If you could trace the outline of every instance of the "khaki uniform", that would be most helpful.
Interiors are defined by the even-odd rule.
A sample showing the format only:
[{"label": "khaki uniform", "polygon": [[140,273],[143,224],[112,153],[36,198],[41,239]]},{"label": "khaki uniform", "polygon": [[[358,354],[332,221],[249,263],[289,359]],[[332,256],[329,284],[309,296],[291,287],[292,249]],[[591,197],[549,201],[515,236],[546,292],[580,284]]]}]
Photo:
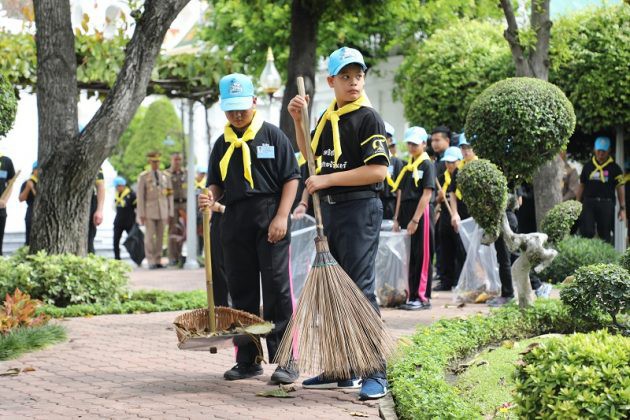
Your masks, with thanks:
[{"label": "khaki uniform", "polygon": [[169,263],[176,264],[181,260],[183,243],[185,239],[186,211],[186,173],[182,170],[175,172],[169,169],[165,171],[170,177],[172,188],[172,197],[174,205],[174,217],[169,224],[169,236],[168,245]]},{"label": "khaki uniform", "polygon": [[174,216],[174,208],[173,197],[170,193],[172,188],[170,178],[167,174],[160,170],[154,171],[149,170],[141,173],[138,178],[137,195],[137,212],[138,218],[145,218],[146,231],[145,236],[145,252],[147,260],[149,264],[160,264],[164,229],[170,218]]}]

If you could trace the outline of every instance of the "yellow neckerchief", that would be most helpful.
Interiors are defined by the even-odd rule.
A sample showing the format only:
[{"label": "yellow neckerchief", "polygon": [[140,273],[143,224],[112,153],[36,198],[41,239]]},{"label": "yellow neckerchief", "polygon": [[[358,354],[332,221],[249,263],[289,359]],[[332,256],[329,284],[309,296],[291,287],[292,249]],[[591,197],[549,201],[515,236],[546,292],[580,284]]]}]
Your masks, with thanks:
[{"label": "yellow neckerchief", "polygon": [[[423,152],[414,162],[411,155],[408,162],[402,169],[397,178],[395,182],[388,176],[387,183],[392,187],[391,191],[394,192],[398,189],[407,171],[413,173],[423,161],[430,159],[427,153]],[[417,187],[419,179],[415,179],[415,184]]]},{"label": "yellow neckerchief", "polygon": [[601,165],[599,165],[594,155],[592,158],[592,163],[594,164],[595,168],[591,173],[589,176],[589,179],[594,172],[598,171],[600,174],[600,179],[603,184],[605,182],[604,175],[604,168],[609,164],[614,162],[614,160],[609,156],[607,160]]},{"label": "yellow neckerchief", "polygon": [[203,177],[200,181],[195,180],[195,189],[202,189],[206,187],[206,177]]},{"label": "yellow neckerchief", "polygon": [[125,202],[124,198],[128,195],[129,195],[131,191],[128,187],[124,187],[126,188],[120,193],[116,190],[115,199],[115,203],[117,207],[125,207]]},{"label": "yellow neckerchief", "polygon": [[[320,156],[315,159],[316,173],[316,175],[320,174],[321,171],[322,157]],[[306,164],[306,160],[302,155],[300,152],[298,159],[298,166],[301,167],[302,165]]]},{"label": "yellow neckerchief", "polygon": [[336,99],[334,99],[322,116],[316,128],[311,144],[313,152],[317,149],[321,134],[326,123],[326,122],[330,120],[332,129],[334,154],[334,163],[337,163],[342,153],[338,124],[340,117],[345,114],[355,111],[363,107],[372,107],[372,106],[368,98],[363,93],[356,101],[349,103],[338,109],[335,109],[337,104]]},{"label": "yellow neckerchief", "polygon": [[220,168],[222,180],[226,178],[230,160],[235,148],[241,148],[242,152],[244,176],[253,190],[254,184],[251,171],[251,155],[249,147],[247,147],[246,142],[252,140],[263,125],[264,120],[255,111],[253,118],[250,124],[241,138],[239,138],[233,130],[229,122],[226,125],[224,129],[224,138],[226,143],[231,143],[220,162]]},{"label": "yellow neckerchief", "polygon": [[35,185],[38,181],[38,176],[34,175],[30,175],[32,176],[28,179],[34,182],[32,183],[35,183]]}]

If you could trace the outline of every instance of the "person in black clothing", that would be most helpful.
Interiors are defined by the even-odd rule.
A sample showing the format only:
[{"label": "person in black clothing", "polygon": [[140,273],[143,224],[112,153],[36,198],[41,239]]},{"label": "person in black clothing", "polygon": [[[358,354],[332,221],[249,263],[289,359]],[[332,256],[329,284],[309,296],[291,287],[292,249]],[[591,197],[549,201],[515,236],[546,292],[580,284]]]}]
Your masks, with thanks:
[{"label": "person in black clothing", "polygon": [[619,221],[624,221],[626,216],[625,208],[624,175],[620,167],[615,163],[610,155],[611,140],[607,137],[599,137],[595,140],[594,155],[591,160],[584,165],[580,177],[580,185],[577,195],[577,200],[583,203],[582,212],[580,218],[580,233],[583,237],[590,238],[594,237],[596,232],[600,239],[613,244],[615,196],[616,191],[620,209],[618,215]]},{"label": "person in black clothing", "polygon": [[95,181],[91,197],[89,218],[88,235],[88,253],[95,254],[94,241],[98,226],[102,223],[103,217],[103,209],[105,197],[105,193],[104,176],[102,168],[100,168]]},{"label": "person in black clothing", "polygon": [[0,256],[3,255],[3,241],[7,217],[6,206],[12,191],[12,187],[9,187],[9,183],[15,176],[15,170],[12,161],[9,157],[5,156],[0,153]]},{"label": "person in black clothing", "polygon": [[[438,126],[432,130],[430,140],[428,153],[434,161],[436,178],[440,185],[444,185],[446,167],[445,162],[441,161],[445,151],[450,146],[451,130],[445,126]],[[437,207],[434,223],[435,223],[435,244],[436,266],[437,277],[441,280],[444,275],[444,268],[442,264],[443,259],[440,238],[440,228],[439,219],[443,213],[441,211],[442,205]],[[444,192],[438,189],[436,201],[440,205],[445,198]],[[450,218],[447,212],[445,217]]]},{"label": "person in black clothing", "polygon": [[129,233],[136,222],[136,215],[135,211],[136,203],[136,193],[128,187],[125,179],[121,177],[116,177],[114,180],[114,185],[116,190],[115,197],[116,216],[113,223],[114,227],[113,245],[114,251],[114,258],[120,261],[120,242],[123,230],[129,234]]},{"label": "person in black clothing", "polygon": [[392,191],[393,186],[404,165],[403,161],[396,157],[396,142],[394,138],[395,132],[394,128],[389,123],[385,122],[387,144],[390,155],[390,164],[388,167],[388,175],[380,196],[383,206],[383,219],[393,219],[396,205],[396,195]]},{"label": "person in black clothing", "polygon": [[25,245],[30,246],[30,235],[33,211],[33,203],[37,192],[38,174],[39,173],[37,160],[33,165],[32,174],[30,178],[22,184],[20,191],[19,199],[20,203],[26,201],[27,205],[27,210],[25,216],[25,224],[26,228],[25,235]]},{"label": "person in black clothing", "polygon": [[[217,139],[210,155],[207,182],[209,194],[199,194],[199,207],[213,206],[218,198],[225,204],[225,211],[221,216],[221,238],[229,291],[234,308],[254,314],[260,313],[260,288],[262,279],[263,318],[274,323],[276,328],[266,337],[269,360],[273,359],[293,312],[293,302],[289,273],[290,222],[289,216],[300,176],[293,149],[288,138],[276,127],[264,121],[257,111],[253,85],[249,77],[242,74],[230,74],[220,80],[220,104],[228,120],[222,136]],[[235,340],[237,364],[223,375],[226,380],[238,380],[262,374],[258,350],[259,344],[247,338],[242,340]],[[273,383],[293,383],[300,374],[291,366],[277,368],[271,377]]]}]

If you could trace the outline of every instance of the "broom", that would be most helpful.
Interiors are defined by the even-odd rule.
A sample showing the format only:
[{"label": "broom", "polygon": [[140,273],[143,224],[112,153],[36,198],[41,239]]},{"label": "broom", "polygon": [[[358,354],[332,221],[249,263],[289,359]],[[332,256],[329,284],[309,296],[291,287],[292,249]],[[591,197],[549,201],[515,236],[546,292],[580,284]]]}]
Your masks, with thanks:
[{"label": "broom", "polygon": [[[291,362],[304,372],[323,373],[325,377],[333,379],[346,379],[353,375],[366,376],[384,370],[385,360],[393,350],[393,341],[386,331],[378,314],[363,293],[337,263],[330,252],[323,228],[319,195],[315,192],[313,199],[317,236],[315,240],[316,256],[297,304],[297,308],[287,328],[276,355],[275,361],[281,366],[288,366]],[[302,128],[306,144],[308,167],[311,175],[315,175],[315,164],[310,140],[308,110],[302,108]],[[302,77],[297,77],[299,95],[305,96],[304,82]]]}]

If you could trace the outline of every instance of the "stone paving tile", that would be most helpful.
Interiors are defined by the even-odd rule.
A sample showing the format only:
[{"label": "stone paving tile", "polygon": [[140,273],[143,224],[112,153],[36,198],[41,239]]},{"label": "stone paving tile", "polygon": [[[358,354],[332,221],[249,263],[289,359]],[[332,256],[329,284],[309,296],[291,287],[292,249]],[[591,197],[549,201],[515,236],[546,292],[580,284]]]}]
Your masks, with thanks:
[{"label": "stone paving tile", "polygon": [[[224,371],[233,365],[234,351],[230,348],[220,349],[217,354],[177,350],[175,334],[171,327],[172,320],[181,312],[104,316],[68,319],[60,322],[68,329],[68,341],[14,360],[0,362],[0,373],[12,367],[34,367],[34,371],[11,377],[0,377],[0,419],[105,418],[123,419],[128,418],[249,419],[352,419],[351,412],[360,412],[373,419],[378,418],[378,402],[358,402],[357,391],[312,391],[299,388],[289,400],[256,397],[257,392],[274,388],[268,382],[275,365],[265,365],[264,375],[242,381],[226,382],[222,377]],[[418,324],[428,324],[440,318],[461,316],[488,311],[482,304],[457,308],[451,304],[451,293],[434,293],[433,310],[417,312],[383,309],[382,314],[387,327],[395,337],[411,334]],[[169,270],[171,276],[178,275],[179,285],[170,283],[170,290],[183,290],[203,283],[203,273]],[[146,271],[137,270],[132,278],[140,276],[145,288],[150,279]]]}]

